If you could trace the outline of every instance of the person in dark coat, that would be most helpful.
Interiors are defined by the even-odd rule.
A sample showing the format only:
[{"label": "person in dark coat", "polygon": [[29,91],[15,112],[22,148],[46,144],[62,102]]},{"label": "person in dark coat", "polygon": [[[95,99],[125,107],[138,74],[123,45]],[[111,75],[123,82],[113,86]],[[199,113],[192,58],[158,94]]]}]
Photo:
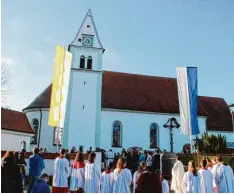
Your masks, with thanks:
[{"label": "person in dark coat", "polygon": [[22,181],[21,176],[20,170],[15,161],[14,157],[14,153],[11,151],[7,151],[3,158],[2,157],[1,174],[1,192],[4,193],[23,193]]},{"label": "person in dark coat", "polygon": [[[22,185],[24,185],[25,174],[24,174],[23,173],[24,168],[22,167],[21,162],[19,156],[19,152],[14,152],[14,158],[15,162],[20,170],[21,176]],[[24,172],[25,173],[25,170]]]},{"label": "person in dark coat", "polygon": [[45,174],[41,175],[40,179],[38,179],[36,184],[34,187],[33,186],[32,193],[50,193],[50,189],[47,183],[49,181],[49,177],[48,174],[43,173]]},{"label": "person in dark coat", "polygon": [[23,166],[23,173],[25,177],[25,167],[27,164],[25,161],[25,156],[24,155],[26,151],[25,149],[22,149],[19,155],[19,163],[21,166],[22,168]]},{"label": "person in dark coat", "polygon": [[138,152],[137,151],[133,151],[132,154],[132,175],[137,169],[138,161],[139,157],[138,156]]},{"label": "person in dark coat", "polygon": [[142,174],[138,180],[137,184],[136,193],[162,193],[162,186],[159,174],[158,174],[151,172],[146,172]]}]

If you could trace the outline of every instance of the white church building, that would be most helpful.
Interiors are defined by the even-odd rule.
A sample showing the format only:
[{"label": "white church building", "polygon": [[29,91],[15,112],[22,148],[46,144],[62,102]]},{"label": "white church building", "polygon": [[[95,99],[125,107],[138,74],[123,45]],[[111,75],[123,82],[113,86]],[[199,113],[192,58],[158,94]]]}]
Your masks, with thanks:
[{"label": "white church building", "polygon": [[[78,32],[68,48],[72,55],[72,61],[64,129],[60,129],[59,136],[56,132],[56,128],[50,127],[48,123],[51,92],[51,85],[46,88],[33,102],[26,107],[23,111],[26,115],[34,131],[35,135],[31,142],[32,146],[37,146],[41,148],[45,148],[50,152],[56,152],[56,146],[57,142],[65,148],[70,149],[74,146],[84,146],[84,150],[88,150],[90,146],[119,151],[123,148],[128,148],[132,146],[138,146],[144,149],[154,148],[157,146],[170,152],[170,129],[162,127],[170,118],[174,117],[180,124],[178,95],[176,78],[172,78],[131,74],[118,72],[104,71],[102,67],[102,60],[105,50],[102,45],[92,15],[91,10],[89,10],[84,19]],[[222,98],[198,96],[198,118],[200,133],[202,134],[205,132],[226,135],[228,142],[234,142],[234,134],[232,130],[232,122],[230,112],[224,99]],[[184,144],[189,143],[189,137],[182,135],[180,128],[173,130],[174,152],[180,152]]]}]

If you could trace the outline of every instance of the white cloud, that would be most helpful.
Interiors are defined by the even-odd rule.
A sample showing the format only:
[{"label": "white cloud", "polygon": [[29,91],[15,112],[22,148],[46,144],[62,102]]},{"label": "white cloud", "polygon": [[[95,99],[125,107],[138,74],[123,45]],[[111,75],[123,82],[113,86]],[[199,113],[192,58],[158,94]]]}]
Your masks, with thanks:
[{"label": "white cloud", "polygon": [[12,58],[6,57],[2,57],[1,59],[1,63],[3,63],[7,65],[8,66],[12,66],[14,64],[14,60]]}]

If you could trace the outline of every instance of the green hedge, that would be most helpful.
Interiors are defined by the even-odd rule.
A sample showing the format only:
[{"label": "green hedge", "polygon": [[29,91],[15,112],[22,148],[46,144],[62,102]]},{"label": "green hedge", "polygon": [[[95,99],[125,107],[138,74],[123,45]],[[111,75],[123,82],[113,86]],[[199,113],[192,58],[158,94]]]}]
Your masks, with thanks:
[{"label": "green hedge", "polygon": [[[198,161],[200,164],[200,161],[204,158],[202,157],[206,157],[204,156],[208,157],[211,161],[214,156],[215,158],[215,155],[199,155],[197,158],[197,155],[190,154],[192,155],[187,154],[185,155],[181,154],[180,157],[181,155],[181,160],[185,166],[188,166],[188,162],[191,160],[194,160],[197,166],[199,166]],[[222,156],[223,160],[224,161],[231,166],[234,171],[234,156],[229,155],[227,156],[223,155],[225,156]]]}]

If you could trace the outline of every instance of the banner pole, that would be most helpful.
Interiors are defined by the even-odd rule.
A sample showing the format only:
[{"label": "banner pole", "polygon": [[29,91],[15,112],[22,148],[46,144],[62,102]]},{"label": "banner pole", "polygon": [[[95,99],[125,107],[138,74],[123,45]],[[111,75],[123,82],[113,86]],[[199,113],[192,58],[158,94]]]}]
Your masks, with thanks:
[{"label": "banner pole", "polygon": [[193,149],[192,140],[192,134],[190,130],[190,144],[191,154]]},{"label": "banner pole", "polygon": [[64,47],[64,55],[62,67],[62,79],[61,84],[60,95],[59,99],[60,97],[60,101],[59,105],[60,103],[59,108],[59,119],[57,129],[57,154],[59,151],[59,140],[60,126],[61,109],[61,105],[62,97],[61,99],[62,93],[62,88],[63,80],[64,66],[66,52],[65,45]]}]

